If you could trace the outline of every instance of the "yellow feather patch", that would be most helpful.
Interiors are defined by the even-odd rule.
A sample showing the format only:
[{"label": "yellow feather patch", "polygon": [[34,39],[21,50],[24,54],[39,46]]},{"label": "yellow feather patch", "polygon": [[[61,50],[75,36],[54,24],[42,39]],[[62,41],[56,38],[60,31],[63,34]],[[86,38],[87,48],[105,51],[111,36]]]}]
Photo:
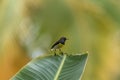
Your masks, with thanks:
[{"label": "yellow feather patch", "polygon": [[52,48],[54,49],[58,49],[63,47],[63,44],[60,43],[56,45]]},{"label": "yellow feather patch", "polygon": [[59,43],[58,45],[58,49],[59,48],[63,47],[63,44]]}]

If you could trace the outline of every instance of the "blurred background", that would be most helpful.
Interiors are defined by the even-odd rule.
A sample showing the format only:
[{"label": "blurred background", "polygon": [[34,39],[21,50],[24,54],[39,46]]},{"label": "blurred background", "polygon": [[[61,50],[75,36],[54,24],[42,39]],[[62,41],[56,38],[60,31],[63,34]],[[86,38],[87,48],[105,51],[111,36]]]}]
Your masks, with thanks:
[{"label": "blurred background", "polygon": [[69,40],[67,41],[66,46],[64,46],[62,50],[65,52],[73,54],[74,53],[83,53],[87,51],[89,52],[89,56],[87,65],[86,66],[82,80],[120,80],[120,25],[120,0],[0,0],[0,80],[7,80],[11,78],[17,71],[32,59],[38,56],[43,55],[49,53],[50,48],[52,44],[62,36],[66,36]]}]

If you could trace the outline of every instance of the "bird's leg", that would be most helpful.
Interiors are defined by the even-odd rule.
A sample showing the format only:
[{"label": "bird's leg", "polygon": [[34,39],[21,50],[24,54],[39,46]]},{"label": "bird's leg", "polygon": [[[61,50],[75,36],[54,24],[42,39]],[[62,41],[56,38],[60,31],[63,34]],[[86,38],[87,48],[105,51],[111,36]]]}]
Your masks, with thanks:
[{"label": "bird's leg", "polygon": [[57,55],[56,50],[55,48],[54,52],[54,56],[56,56]]},{"label": "bird's leg", "polygon": [[62,54],[63,56],[63,53],[61,49],[59,49],[61,55]]}]

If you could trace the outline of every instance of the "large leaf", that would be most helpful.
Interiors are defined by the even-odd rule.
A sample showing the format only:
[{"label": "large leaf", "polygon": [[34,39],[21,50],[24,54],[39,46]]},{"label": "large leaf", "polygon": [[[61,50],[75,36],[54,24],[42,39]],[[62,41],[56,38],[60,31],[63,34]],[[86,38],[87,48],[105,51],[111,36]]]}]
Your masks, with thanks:
[{"label": "large leaf", "polygon": [[85,66],[88,54],[81,54],[76,55],[72,55],[68,56],[65,55],[61,56],[63,55],[59,56],[52,56],[52,55],[41,57],[35,59],[30,62],[19,71],[11,80],[80,80],[81,76]]}]

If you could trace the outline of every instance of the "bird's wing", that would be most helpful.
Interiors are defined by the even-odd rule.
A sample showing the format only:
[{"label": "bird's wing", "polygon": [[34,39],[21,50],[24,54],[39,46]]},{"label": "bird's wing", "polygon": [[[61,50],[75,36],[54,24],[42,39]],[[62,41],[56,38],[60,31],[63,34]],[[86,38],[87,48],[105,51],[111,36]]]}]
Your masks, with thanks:
[{"label": "bird's wing", "polygon": [[58,41],[52,45],[51,49],[54,48],[55,45],[59,44],[59,41]]}]

